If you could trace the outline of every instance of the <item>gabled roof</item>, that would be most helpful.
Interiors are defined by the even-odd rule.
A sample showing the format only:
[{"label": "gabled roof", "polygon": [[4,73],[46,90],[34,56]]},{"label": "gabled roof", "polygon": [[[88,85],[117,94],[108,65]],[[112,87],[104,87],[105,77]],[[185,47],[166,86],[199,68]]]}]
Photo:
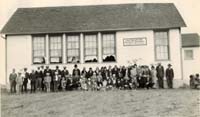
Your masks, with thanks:
[{"label": "gabled roof", "polygon": [[98,31],[103,31],[126,30],[151,29],[173,28],[182,27],[186,26],[181,16],[176,8],[173,3],[139,3],[137,4],[128,4],[106,5],[102,5],[80,6],[56,7],[27,8],[19,8],[10,19],[4,27],[1,32],[5,34],[23,34],[44,33],[72,32]]},{"label": "gabled roof", "polygon": [[196,33],[189,33],[187,34],[182,34],[182,47],[200,47],[200,38],[198,34]]}]

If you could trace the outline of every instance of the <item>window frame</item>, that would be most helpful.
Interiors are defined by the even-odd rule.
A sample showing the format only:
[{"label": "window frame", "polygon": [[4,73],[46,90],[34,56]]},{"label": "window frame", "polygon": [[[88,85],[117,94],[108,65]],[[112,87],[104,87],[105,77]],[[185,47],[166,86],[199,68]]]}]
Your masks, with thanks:
[{"label": "window frame", "polygon": [[[101,47],[102,51],[101,49],[101,54],[102,58],[101,56],[102,62],[103,63],[112,63],[115,62],[113,63],[117,62],[117,51],[116,53],[117,49],[116,46],[117,46],[116,42],[117,44],[116,39],[116,32],[104,32],[102,33],[101,34]],[[114,49],[115,61],[103,61],[104,57],[102,57],[106,54],[103,53],[104,49],[103,45],[104,47],[103,43],[104,39],[103,41],[103,35],[107,35],[105,34],[110,34],[114,35]]]},{"label": "window frame", "polygon": [[[153,31],[154,43],[154,52],[155,54],[154,55],[155,61],[170,61],[171,60],[170,51],[170,44],[169,33],[169,29],[165,29],[161,30],[155,30]],[[156,36],[154,35],[158,32],[163,32],[167,33],[167,50],[168,58],[166,59],[158,59],[157,56],[157,51],[156,46],[157,48],[156,41]]]},{"label": "window frame", "polygon": [[[194,53],[193,49],[188,49],[184,50],[184,60],[194,60]],[[186,57],[186,52],[188,52],[188,51],[192,52],[192,57],[190,58]]]},{"label": "window frame", "polygon": [[[46,38],[45,34],[33,34],[35,35],[31,35],[32,40],[31,38],[32,42],[32,64],[46,64],[46,53],[47,55],[46,50]],[[43,37],[44,41],[44,56],[43,56],[45,61],[43,62],[45,63],[34,63],[34,58],[38,58],[34,56],[34,37]],[[39,56],[38,55],[38,57],[39,57]],[[41,57],[42,57],[42,56],[41,55]]]},{"label": "window frame", "polygon": [[[99,56],[98,49],[99,51],[98,42],[98,33],[85,33],[83,37],[83,52],[84,50],[83,55],[83,63],[98,63],[99,62],[99,58],[98,60]],[[87,38],[84,38],[88,35],[95,35],[96,39],[96,50],[97,56],[96,54],[97,60],[97,62],[85,62],[86,54],[86,43],[85,39]],[[89,55],[89,56],[93,56],[91,55]],[[87,56],[88,56],[88,55],[87,55]]]},{"label": "window frame", "polygon": [[[66,34],[66,42],[65,40],[66,44],[65,42],[66,50],[66,60],[65,60],[67,64],[75,64],[73,62],[69,63],[68,62],[68,37],[71,36],[78,36],[78,42],[79,48],[78,49],[79,57],[78,55],[79,59],[79,62],[77,64],[81,63],[81,50],[80,52],[81,46],[81,42],[80,37],[81,39],[80,34]],[[75,49],[73,48],[74,49],[69,49],[71,50]]]},{"label": "window frame", "polygon": [[[62,64],[63,62],[63,38],[62,34],[50,34],[49,37],[48,41],[49,39],[49,49],[48,47],[49,55],[49,59],[48,57],[49,61],[49,64]],[[56,36],[60,36],[61,38],[61,62],[59,63],[55,62],[57,63],[53,62],[51,62],[51,35],[52,37]]]}]

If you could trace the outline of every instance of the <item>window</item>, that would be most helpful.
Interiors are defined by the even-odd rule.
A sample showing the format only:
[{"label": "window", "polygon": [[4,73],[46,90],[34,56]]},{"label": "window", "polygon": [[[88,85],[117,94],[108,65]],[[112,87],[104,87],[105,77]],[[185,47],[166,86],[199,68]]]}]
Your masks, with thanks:
[{"label": "window", "polygon": [[155,38],[155,56],[156,60],[169,60],[169,47],[168,36],[168,32],[164,31],[159,31],[154,33],[155,35],[154,34]]},{"label": "window", "polygon": [[111,62],[116,61],[116,52],[115,39],[115,35],[113,34],[103,34],[102,37],[102,50],[103,62],[108,62],[113,61]]},{"label": "window", "polygon": [[49,37],[50,39],[50,63],[62,63],[62,36],[57,35],[53,35]]},{"label": "window", "polygon": [[79,63],[80,61],[80,45],[79,36],[75,35],[71,35],[73,36],[67,36],[67,52],[66,50],[67,54],[67,63]]},{"label": "window", "polygon": [[192,60],[193,58],[193,50],[185,50],[184,53],[184,59],[187,60]]},{"label": "window", "polygon": [[31,48],[33,48],[32,53],[33,51],[33,64],[44,64],[45,62],[45,36],[33,36],[32,39],[32,43],[33,47]]},{"label": "window", "polygon": [[97,39],[97,35],[85,35],[84,44],[84,55],[85,53],[84,59],[86,63],[89,62],[97,62],[98,58],[97,60],[98,50]]}]

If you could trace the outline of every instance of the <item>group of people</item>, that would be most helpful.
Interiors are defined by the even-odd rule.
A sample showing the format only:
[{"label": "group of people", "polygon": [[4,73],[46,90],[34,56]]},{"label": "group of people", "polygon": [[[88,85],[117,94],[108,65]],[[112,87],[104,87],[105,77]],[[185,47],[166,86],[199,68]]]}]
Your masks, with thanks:
[{"label": "group of people", "polygon": [[27,68],[23,68],[23,72],[16,73],[14,68],[9,77],[10,85],[10,89],[11,93],[16,93],[16,86],[19,93],[28,93],[27,86],[30,82],[30,92],[33,93],[37,91],[48,92],[54,92],[68,90],[68,91],[75,90],[83,90],[87,91],[90,90],[94,91],[105,90],[110,90],[115,89],[126,90],[139,89],[137,88],[145,89],[164,88],[164,75],[167,82],[168,88],[173,88],[173,84],[174,72],[170,64],[168,64],[168,67],[165,71],[163,66],[159,63],[156,67],[151,65],[150,69],[147,65],[138,66],[135,64],[127,67],[123,66],[117,67],[119,66],[100,67],[102,68],[96,67],[95,71],[90,67],[87,71],[84,67],[81,71],[75,63],[73,71],[71,75],[65,66],[62,71],[58,66],[53,70],[48,67],[50,66],[43,67],[45,66],[38,67],[37,70],[32,70],[31,73],[27,73]]},{"label": "group of people", "polygon": [[198,73],[195,75],[190,75],[190,88],[195,89],[200,89],[200,78]]}]

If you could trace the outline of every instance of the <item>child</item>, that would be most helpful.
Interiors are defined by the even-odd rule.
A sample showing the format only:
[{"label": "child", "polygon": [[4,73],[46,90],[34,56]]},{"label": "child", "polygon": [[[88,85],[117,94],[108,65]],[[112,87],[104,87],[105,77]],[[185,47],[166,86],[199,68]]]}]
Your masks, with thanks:
[{"label": "child", "polygon": [[111,78],[109,78],[107,84],[107,90],[112,90],[112,86],[113,88],[112,84],[113,85]]},{"label": "child", "polygon": [[81,89],[85,91],[87,90],[87,87],[85,75],[82,75],[80,81],[81,85]]},{"label": "child", "polygon": [[64,78],[63,76],[61,80],[61,86],[63,92],[66,86],[66,74]]},{"label": "child", "polygon": [[102,81],[102,77],[101,74],[98,74],[97,77],[97,90],[99,91],[103,85]]},{"label": "child", "polygon": [[103,82],[102,90],[105,91],[106,91],[107,81],[108,80],[104,79]]}]

